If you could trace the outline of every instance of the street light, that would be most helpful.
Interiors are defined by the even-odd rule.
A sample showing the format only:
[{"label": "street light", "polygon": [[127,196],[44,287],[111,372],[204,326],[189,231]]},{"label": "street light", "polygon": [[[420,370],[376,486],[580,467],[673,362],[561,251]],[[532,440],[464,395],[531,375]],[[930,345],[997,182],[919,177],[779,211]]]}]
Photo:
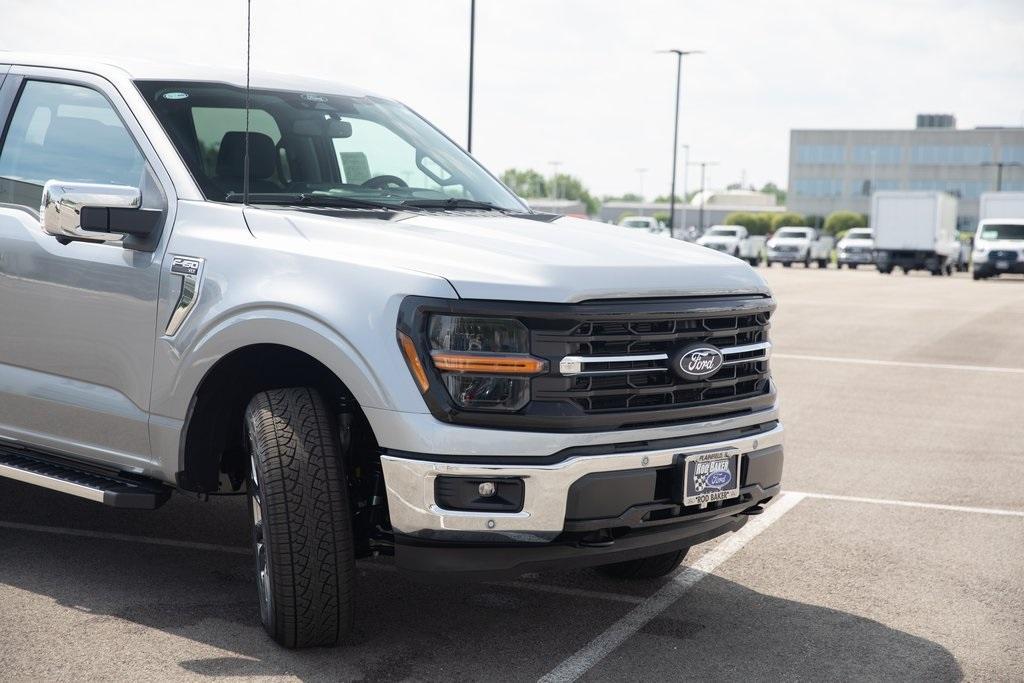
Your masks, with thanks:
[{"label": "street light", "polygon": [[639,190],[640,204],[639,215],[643,216],[644,188],[644,173],[646,173],[648,169],[646,168],[637,168],[636,171],[639,177]]},{"label": "street light", "polygon": [[982,162],[980,166],[987,167],[995,166],[997,168],[996,187],[996,192],[1001,191],[1002,187],[1002,183],[1003,169],[1006,167],[1019,167],[1023,165],[1021,162],[1011,161],[1007,162],[1002,161],[998,162]]},{"label": "street light", "polygon": [[552,168],[552,189],[554,193],[553,199],[557,200],[560,198],[559,195],[558,168],[562,163],[561,161],[550,161],[549,164]]},{"label": "street light", "polygon": [[700,234],[703,234],[705,228],[704,223],[705,193],[706,167],[717,165],[717,162],[711,161],[700,161],[692,163],[692,165],[701,167],[701,181],[699,193],[700,198],[699,211],[699,226]]},{"label": "street light", "polygon": [[673,132],[673,155],[670,200],[669,225],[670,235],[674,237],[675,188],[678,145],[678,125],[680,101],[681,79],[681,65],[683,56],[704,53],[700,50],[692,50],[688,51],[677,49],[656,51],[665,54],[669,53],[677,55],[677,64],[675,110]]},{"label": "street light", "polygon": [[472,149],[473,100],[474,76],[475,31],[475,0],[470,0],[470,26],[469,49],[469,72],[468,95],[468,119],[467,142],[467,152],[471,153]]},{"label": "street light", "polygon": [[687,214],[688,178],[688,172],[690,153],[690,144],[683,144],[679,146],[684,149],[684,174],[682,192],[682,197],[684,201],[683,215],[684,219],[684,230],[685,228],[685,219]]}]

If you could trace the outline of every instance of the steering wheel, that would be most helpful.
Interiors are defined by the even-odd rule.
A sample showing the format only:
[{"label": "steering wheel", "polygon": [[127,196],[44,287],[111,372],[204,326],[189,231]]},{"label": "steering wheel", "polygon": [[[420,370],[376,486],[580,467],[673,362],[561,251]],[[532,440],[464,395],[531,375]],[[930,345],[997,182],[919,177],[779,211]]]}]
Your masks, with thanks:
[{"label": "steering wheel", "polygon": [[399,177],[392,175],[380,175],[371,178],[362,183],[360,186],[377,189],[385,189],[390,186],[396,186],[402,188],[408,188],[408,184]]}]

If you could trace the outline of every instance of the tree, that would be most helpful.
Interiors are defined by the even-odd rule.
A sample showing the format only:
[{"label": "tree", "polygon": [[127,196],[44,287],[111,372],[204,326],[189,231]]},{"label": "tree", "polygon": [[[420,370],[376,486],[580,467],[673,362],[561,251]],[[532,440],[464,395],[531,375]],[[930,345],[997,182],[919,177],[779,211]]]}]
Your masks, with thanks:
[{"label": "tree", "polygon": [[586,207],[587,215],[595,215],[600,210],[600,202],[594,197],[589,192],[583,185],[581,180],[573,176],[566,174],[556,174],[551,181],[555,190],[555,194],[558,198],[581,201]]},{"label": "tree", "polygon": [[735,212],[727,215],[725,221],[725,225],[738,225],[746,228],[751,235],[764,235],[769,233],[772,229],[772,214],[761,212],[756,213],[748,212]]},{"label": "tree", "polygon": [[519,170],[515,168],[507,169],[500,178],[510,189],[518,195],[525,198],[538,197],[545,197],[549,194],[546,180],[542,174],[532,169]]},{"label": "tree", "polygon": [[773,182],[768,181],[760,190],[760,192],[771,194],[775,196],[778,205],[784,206],[787,198],[787,194],[786,190],[780,188]]},{"label": "tree", "polygon": [[841,231],[845,231],[855,227],[863,227],[868,225],[868,220],[866,215],[849,211],[838,211],[830,214],[826,219],[824,225],[824,231],[828,234],[835,235]]},{"label": "tree", "polygon": [[772,217],[771,229],[773,232],[784,226],[808,226],[809,224],[805,216],[794,212],[783,212],[785,213],[774,214]]},{"label": "tree", "polygon": [[618,197],[610,195],[606,195],[601,198],[603,202],[621,201],[626,202],[641,202],[645,199],[640,195],[632,192],[628,192]]}]

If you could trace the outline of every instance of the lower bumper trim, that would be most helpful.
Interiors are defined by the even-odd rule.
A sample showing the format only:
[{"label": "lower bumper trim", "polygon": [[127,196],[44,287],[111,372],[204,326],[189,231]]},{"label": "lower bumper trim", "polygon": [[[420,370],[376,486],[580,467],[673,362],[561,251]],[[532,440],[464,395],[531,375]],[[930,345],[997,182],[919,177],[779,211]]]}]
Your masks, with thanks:
[{"label": "lower bumper trim", "polygon": [[415,579],[431,582],[444,582],[472,580],[488,581],[513,578],[523,573],[551,569],[571,569],[612,563],[667,553],[708,541],[721,535],[742,528],[749,518],[745,514],[728,517],[681,523],[672,526],[633,532],[602,548],[566,543],[488,545],[430,544],[406,537],[396,536],[395,556],[398,569]]}]

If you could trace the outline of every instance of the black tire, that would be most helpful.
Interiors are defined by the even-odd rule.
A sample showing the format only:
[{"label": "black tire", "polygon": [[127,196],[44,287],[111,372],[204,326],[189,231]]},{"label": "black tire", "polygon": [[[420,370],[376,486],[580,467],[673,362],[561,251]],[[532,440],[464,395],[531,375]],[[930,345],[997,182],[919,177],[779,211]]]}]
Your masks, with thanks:
[{"label": "black tire", "polygon": [[858,266],[859,265],[855,263],[851,263],[847,265],[848,268],[852,270],[856,270]]},{"label": "black tire", "polygon": [[244,424],[250,449],[249,506],[262,622],[269,635],[282,646],[292,648],[334,645],[351,630],[354,595],[354,560],[353,537],[345,471],[332,418],[322,397],[310,388],[288,388],[259,392],[246,407]]},{"label": "black tire", "polygon": [[637,579],[649,579],[663,577],[676,569],[685,557],[690,548],[684,548],[680,550],[644,558],[640,558],[612,564],[598,566],[597,571],[611,578],[628,580]]},{"label": "black tire", "polygon": [[782,262],[783,267],[788,268],[789,268],[792,266],[792,262],[784,261],[786,262]]},{"label": "black tire", "polygon": [[828,265],[828,260],[822,259],[818,259],[817,264],[819,269],[827,269]]}]

